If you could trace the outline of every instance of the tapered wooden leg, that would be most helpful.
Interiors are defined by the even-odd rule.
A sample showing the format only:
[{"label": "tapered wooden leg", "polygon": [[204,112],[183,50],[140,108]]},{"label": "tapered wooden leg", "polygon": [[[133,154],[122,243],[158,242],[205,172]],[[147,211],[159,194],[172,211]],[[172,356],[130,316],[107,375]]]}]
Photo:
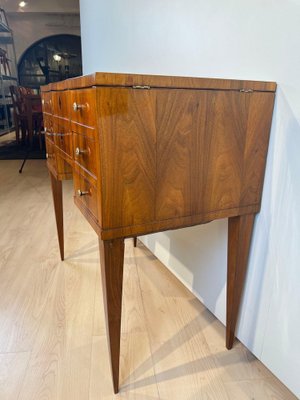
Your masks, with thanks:
[{"label": "tapered wooden leg", "polygon": [[137,247],[137,237],[134,237],[133,239],[133,243],[134,247]]},{"label": "tapered wooden leg", "polygon": [[63,218],[63,209],[62,186],[62,181],[56,179],[52,173],[50,171],[49,175],[50,174],[52,190],[54,206],[56,222],[57,230],[59,245],[61,260],[64,260],[64,241]]},{"label": "tapered wooden leg", "polygon": [[105,312],[106,316],[106,322],[109,345],[114,392],[118,394],[119,386],[119,372],[120,350],[121,317],[122,297],[123,274],[124,256],[124,238],[107,241],[103,241],[99,238],[100,259]]},{"label": "tapered wooden leg", "polygon": [[228,225],[228,242],[227,287],[227,312],[226,335],[226,346],[229,350],[232,348],[235,336],[235,330],[244,283],[247,267],[250,244],[255,214],[251,214],[229,218]]}]

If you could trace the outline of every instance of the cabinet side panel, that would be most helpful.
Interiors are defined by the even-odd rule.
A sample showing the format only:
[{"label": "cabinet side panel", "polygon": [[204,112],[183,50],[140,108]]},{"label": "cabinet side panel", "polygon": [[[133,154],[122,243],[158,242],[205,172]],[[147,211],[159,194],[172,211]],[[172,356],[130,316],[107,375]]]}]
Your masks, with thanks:
[{"label": "cabinet side panel", "polygon": [[143,90],[127,88],[98,88],[98,98],[99,115],[98,119],[101,170],[102,178],[103,229],[113,228],[150,222],[154,220],[155,188],[156,162],[155,97],[155,93],[151,90]]},{"label": "cabinet side panel", "polygon": [[203,150],[203,133],[201,133],[202,125],[206,117],[206,94],[200,91],[179,89],[167,90],[157,90],[157,183],[156,216],[156,220],[162,220],[180,217],[190,216],[196,213],[197,203],[201,202],[201,198]]},{"label": "cabinet side panel", "polygon": [[223,210],[240,206],[240,197],[244,166],[244,152],[246,140],[248,104],[250,99],[245,94],[237,92],[212,91],[207,93],[207,110],[204,134],[204,151],[203,174],[202,201],[199,205],[198,212],[218,210]]},{"label": "cabinet side panel", "polygon": [[250,95],[250,100],[247,127],[247,134],[244,155],[244,168],[241,193],[241,204],[242,206],[251,204],[260,203],[261,199],[262,189],[269,139],[275,95],[274,93],[265,93],[254,93]]}]

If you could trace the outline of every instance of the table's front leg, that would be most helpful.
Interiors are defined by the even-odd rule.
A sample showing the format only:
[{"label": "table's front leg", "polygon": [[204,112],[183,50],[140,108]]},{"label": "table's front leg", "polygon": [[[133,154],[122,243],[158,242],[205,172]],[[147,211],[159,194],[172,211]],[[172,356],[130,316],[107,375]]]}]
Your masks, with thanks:
[{"label": "table's front leg", "polygon": [[56,222],[58,238],[60,251],[61,260],[64,260],[64,240],[63,217],[63,208],[62,185],[62,181],[55,178],[55,176],[49,171],[51,182],[52,191],[54,206]]},{"label": "table's front leg", "polygon": [[241,216],[233,217],[229,218],[228,225],[228,250],[227,273],[227,310],[226,333],[226,346],[229,350],[232,348],[235,336],[235,331],[239,308],[247,269],[248,259],[255,214],[248,214]]},{"label": "table's front leg", "polygon": [[123,276],[124,254],[124,240],[123,238],[106,241],[102,241],[99,237],[100,260],[104,303],[106,320],[107,331],[110,353],[112,374],[113,380],[114,392],[117,393],[119,388],[119,372],[120,350],[121,319],[122,297]]}]

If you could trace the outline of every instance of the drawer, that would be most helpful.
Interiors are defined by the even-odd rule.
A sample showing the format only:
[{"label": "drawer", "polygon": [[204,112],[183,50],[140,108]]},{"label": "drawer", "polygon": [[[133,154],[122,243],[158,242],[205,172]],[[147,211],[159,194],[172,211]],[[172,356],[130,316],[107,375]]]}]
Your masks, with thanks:
[{"label": "drawer", "polygon": [[56,165],[56,161],[55,146],[46,136],[46,153],[47,165],[50,170],[54,170],[56,172],[57,170]]},{"label": "drawer", "polygon": [[57,172],[62,179],[68,179],[72,178],[72,166],[70,165],[71,161],[70,158],[68,163],[62,156],[58,149],[56,147],[56,155],[55,153],[56,159],[56,164]]},{"label": "drawer", "polygon": [[52,114],[53,112],[52,96],[52,92],[44,92],[42,95],[42,108],[44,113]]},{"label": "drawer", "polygon": [[96,88],[86,89],[70,91],[71,94],[70,98],[71,106],[71,120],[80,124],[93,127],[95,126],[96,118]]},{"label": "drawer", "polygon": [[54,141],[57,146],[58,147],[65,153],[70,157],[72,158],[72,135],[69,129],[69,122],[63,120],[55,119],[54,118],[53,123]]},{"label": "drawer", "polygon": [[69,91],[63,91],[59,92],[53,92],[52,94],[53,110],[53,114],[64,118],[68,119],[70,114],[70,101],[68,95],[69,95]]},{"label": "drawer", "polygon": [[96,219],[98,219],[97,204],[97,192],[96,187],[92,185],[90,181],[77,172],[78,171],[73,170],[74,192],[74,194],[78,203],[86,208],[94,215]]},{"label": "drawer", "polygon": [[[53,132],[50,132],[48,129],[45,133],[46,139],[47,140],[53,144],[54,146],[54,136]],[[52,131],[52,129],[50,130]]]},{"label": "drawer", "polygon": [[90,138],[95,140],[96,138],[96,130],[94,127],[90,127],[82,125],[79,124],[72,121],[70,123],[71,131],[74,133],[80,134],[81,135],[90,137]]},{"label": "drawer", "polygon": [[52,127],[53,129],[53,118],[52,116],[47,114],[43,114],[43,123],[44,129],[47,133],[47,130],[50,134],[51,133],[53,132]]},{"label": "drawer", "polygon": [[96,178],[97,176],[97,157],[96,155],[97,151],[96,146],[96,142],[86,136],[80,135],[73,133],[73,140],[74,158],[76,163],[77,163]]}]

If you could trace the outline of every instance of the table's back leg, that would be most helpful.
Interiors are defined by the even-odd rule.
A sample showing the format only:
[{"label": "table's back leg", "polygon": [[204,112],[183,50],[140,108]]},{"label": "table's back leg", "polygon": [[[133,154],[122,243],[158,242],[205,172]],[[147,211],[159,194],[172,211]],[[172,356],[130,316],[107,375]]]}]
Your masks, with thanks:
[{"label": "table's back leg", "polygon": [[55,214],[57,230],[59,245],[61,260],[64,260],[64,240],[63,217],[63,209],[62,186],[62,181],[56,179],[53,174],[49,172],[51,180],[51,183],[53,198]]},{"label": "table's back leg", "polygon": [[117,393],[119,388],[119,371],[120,349],[121,319],[122,297],[123,276],[124,254],[124,238],[106,241],[102,241],[99,237],[100,260],[104,303],[106,320],[107,332],[109,344],[110,352],[112,375],[113,379],[114,392]]},{"label": "table's back leg", "polygon": [[247,269],[249,251],[255,214],[249,214],[241,216],[229,218],[228,225],[228,249],[227,272],[227,310],[226,333],[226,346],[229,350],[232,348],[235,336],[235,330],[244,282]]}]

